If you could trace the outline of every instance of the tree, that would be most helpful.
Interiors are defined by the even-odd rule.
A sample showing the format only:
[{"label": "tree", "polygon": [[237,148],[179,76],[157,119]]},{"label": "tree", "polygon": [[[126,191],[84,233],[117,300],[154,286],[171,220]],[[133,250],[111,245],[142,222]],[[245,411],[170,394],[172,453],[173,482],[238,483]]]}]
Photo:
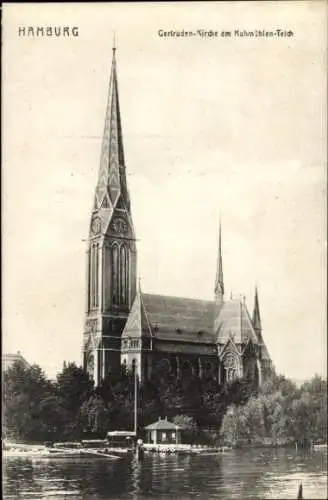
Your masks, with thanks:
[{"label": "tree", "polygon": [[93,391],[93,383],[88,374],[74,363],[64,364],[62,371],[57,375],[56,388],[57,402],[59,414],[59,418],[58,427],[62,436],[66,438],[80,438],[83,434],[83,420],[80,410],[83,402],[89,398]]},{"label": "tree", "polygon": [[247,424],[247,418],[245,414],[244,406],[238,406],[233,404],[229,408],[223,419],[221,429],[221,434],[225,442],[230,444],[232,446],[240,446],[249,443],[249,436]]},{"label": "tree", "polygon": [[99,395],[94,394],[89,397],[89,399],[83,402],[81,408],[81,415],[84,428],[83,430],[96,434],[100,437],[103,437],[110,428],[111,418],[110,409],[108,405]]},{"label": "tree", "polygon": [[[46,410],[47,404],[54,395],[55,391],[53,384],[47,380],[43,371],[38,365],[33,365],[29,367],[25,367],[23,363],[18,359],[10,368],[6,370],[3,376],[3,405],[4,431],[6,436],[16,439],[38,440],[46,438],[51,432],[51,428],[49,412]],[[52,404],[52,412],[55,408]]]},{"label": "tree", "polygon": [[301,444],[308,445],[312,442],[321,441],[326,442],[327,438],[327,386],[325,381],[317,375],[309,381],[303,384],[300,390],[300,397],[294,400],[292,406],[292,423],[291,427],[295,438]]},{"label": "tree", "polygon": [[173,420],[173,423],[179,427],[181,427],[183,431],[182,431],[184,438],[186,442],[194,442],[196,436],[197,430],[197,426],[195,421],[192,416],[187,415],[179,414],[181,415],[176,415]]},{"label": "tree", "polygon": [[286,414],[284,406],[284,400],[280,392],[277,392],[267,396],[259,395],[262,400],[264,416],[264,421],[265,435],[271,439],[274,445],[278,444],[279,440],[287,438],[288,434],[288,430],[289,420]]}]

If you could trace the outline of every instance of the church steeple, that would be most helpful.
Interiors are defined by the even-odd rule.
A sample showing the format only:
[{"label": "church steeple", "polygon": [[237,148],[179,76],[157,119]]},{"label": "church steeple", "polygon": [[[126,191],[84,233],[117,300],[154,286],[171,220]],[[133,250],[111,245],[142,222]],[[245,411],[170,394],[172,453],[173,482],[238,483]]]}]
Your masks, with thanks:
[{"label": "church steeple", "polygon": [[121,201],[130,212],[130,203],[126,184],[125,163],[119,98],[117,74],[116,47],[114,42],[113,48],[111,73],[109,85],[104,128],[102,142],[99,175],[96,190],[95,209],[103,207],[106,208],[114,208],[121,197]]},{"label": "church steeple", "polygon": [[84,366],[93,378],[97,386],[109,373],[119,373],[120,365],[120,346],[122,333],[136,294],[136,243],[126,179],[124,151],[118,89],[116,55],[116,48],[114,44],[112,59],[112,63],[101,150],[99,176],[96,187],[94,204],[92,210],[89,231],[87,263],[86,309],[84,335]]},{"label": "church steeple", "polygon": [[218,252],[217,267],[216,271],[215,290],[215,297],[217,301],[222,302],[224,297],[224,284],[223,275],[222,254],[221,232],[221,221],[220,219],[219,226],[219,235]]},{"label": "church steeple", "polygon": [[253,315],[252,320],[254,328],[260,339],[261,336],[261,331],[262,331],[260,315],[259,305],[258,294],[258,289],[256,285],[255,290],[254,304]]}]

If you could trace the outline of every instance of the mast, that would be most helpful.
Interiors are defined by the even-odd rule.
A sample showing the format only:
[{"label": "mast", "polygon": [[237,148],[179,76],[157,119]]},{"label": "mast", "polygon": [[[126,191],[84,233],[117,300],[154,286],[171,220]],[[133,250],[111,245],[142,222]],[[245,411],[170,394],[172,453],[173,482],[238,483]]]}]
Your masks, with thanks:
[{"label": "mast", "polygon": [[138,387],[137,370],[135,366],[134,375],[134,432],[136,437],[137,435],[137,408],[138,410],[137,401],[137,391]]}]

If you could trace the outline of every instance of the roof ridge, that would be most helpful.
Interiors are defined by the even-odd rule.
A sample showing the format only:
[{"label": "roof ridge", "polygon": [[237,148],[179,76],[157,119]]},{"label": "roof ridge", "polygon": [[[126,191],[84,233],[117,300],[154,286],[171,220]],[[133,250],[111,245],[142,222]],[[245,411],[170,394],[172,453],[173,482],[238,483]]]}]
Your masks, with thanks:
[{"label": "roof ridge", "polygon": [[210,304],[214,304],[215,302],[211,299],[207,299],[195,298],[179,296],[169,295],[165,295],[165,294],[141,292],[142,295],[147,296],[152,296],[165,298],[172,299],[178,299],[191,301],[200,302],[205,302]]}]

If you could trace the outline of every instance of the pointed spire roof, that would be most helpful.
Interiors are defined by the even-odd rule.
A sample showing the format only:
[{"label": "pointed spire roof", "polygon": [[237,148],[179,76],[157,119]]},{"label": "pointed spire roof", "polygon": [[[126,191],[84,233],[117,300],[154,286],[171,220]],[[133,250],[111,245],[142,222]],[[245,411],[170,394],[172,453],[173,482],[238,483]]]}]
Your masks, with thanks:
[{"label": "pointed spire roof", "polygon": [[109,85],[108,95],[101,151],[100,165],[98,182],[96,190],[96,201],[99,207],[101,207],[105,197],[108,196],[112,206],[114,207],[121,195],[125,203],[127,209],[129,209],[129,201],[126,183],[125,164],[119,99],[117,72],[116,53],[116,47],[114,39],[111,73]]},{"label": "pointed spire roof", "polygon": [[221,232],[221,220],[220,218],[219,225],[219,240],[218,251],[217,268],[216,272],[215,289],[215,294],[216,296],[220,295],[223,296],[224,292],[224,285],[223,272],[222,257],[222,253]]},{"label": "pointed spire roof", "polygon": [[254,328],[257,332],[261,332],[261,323],[259,306],[258,293],[258,289],[256,285],[255,287],[255,291],[254,304],[253,315],[252,320]]}]

